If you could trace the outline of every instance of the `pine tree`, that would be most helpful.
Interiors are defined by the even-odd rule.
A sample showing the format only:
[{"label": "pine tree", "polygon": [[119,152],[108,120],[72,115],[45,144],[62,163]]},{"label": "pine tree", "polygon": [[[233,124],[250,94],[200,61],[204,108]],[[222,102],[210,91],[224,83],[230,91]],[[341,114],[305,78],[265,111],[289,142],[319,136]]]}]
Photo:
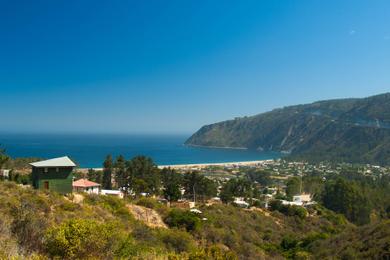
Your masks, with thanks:
[{"label": "pine tree", "polygon": [[126,179],[127,179],[126,172],[126,161],[124,157],[125,156],[120,155],[116,158],[115,165],[115,179],[118,186],[120,188],[121,188],[126,194],[128,189],[127,184],[128,183]]},{"label": "pine tree", "polygon": [[106,189],[112,189],[112,178],[113,164],[113,160],[111,155],[107,155],[103,165],[104,169],[103,170],[103,188]]},{"label": "pine tree", "polygon": [[1,149],[0,147],[0,170],[10,159],[10,157],[6,154],[5,149]]},{"label": "pine tree", "polygon": [[181,197],[181,189],[180,191],[182,180],[182,175],[178,173],[174,170],[169,168],[164,168],[161,172],[161,176],[164,187],[163,196],[169,201],[176,201],[180,199]]}]

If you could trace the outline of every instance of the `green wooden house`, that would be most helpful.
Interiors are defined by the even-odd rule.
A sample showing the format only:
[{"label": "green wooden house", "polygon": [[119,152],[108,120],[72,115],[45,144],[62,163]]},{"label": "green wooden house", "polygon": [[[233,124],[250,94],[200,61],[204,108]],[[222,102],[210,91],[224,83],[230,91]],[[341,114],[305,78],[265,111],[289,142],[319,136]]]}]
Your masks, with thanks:
[{"label": "green wooden house", "polygon": [[73,176],[72,172],[76,165],[69,157],[65,156],[65,157],[56,158],[37,162],[31,163],[30,164],[32,167],[32,182],[35,189],[51,190],[63,194],[72,193],[72,188]]}]

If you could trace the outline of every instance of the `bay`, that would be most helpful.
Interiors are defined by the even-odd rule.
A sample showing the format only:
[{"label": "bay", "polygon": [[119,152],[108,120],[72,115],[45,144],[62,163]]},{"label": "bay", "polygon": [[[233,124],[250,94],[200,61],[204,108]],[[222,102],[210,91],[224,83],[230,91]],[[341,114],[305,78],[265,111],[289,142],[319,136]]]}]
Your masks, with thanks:
[{"label": "bay", "polygon": [[140,134],[136,135],[110,134],[0,134],[0,144],[11,157],[37,157],[46,159],[58,157],[67,155],[77,162],[81,168],[97,168],[101,167],[106,155],[111,153],[114,157],[121,154],[127,159],[140,155],[150,156],[158,165],[188,164],[205,163],[215,163],[260,160],[280,158],[280,154],[275,152],[265,152],[237,149],[205,148],[199,147],[191,147],[183,145],[189,135],[144,135]]}]

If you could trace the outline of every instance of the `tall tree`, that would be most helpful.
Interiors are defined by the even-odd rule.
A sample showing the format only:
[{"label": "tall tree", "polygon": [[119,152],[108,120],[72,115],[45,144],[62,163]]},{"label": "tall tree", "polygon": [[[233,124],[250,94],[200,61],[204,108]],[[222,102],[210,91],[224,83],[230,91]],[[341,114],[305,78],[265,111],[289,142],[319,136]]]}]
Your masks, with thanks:
[{"label": "tall tree", "polygon": [[[86,178],[97,183],[102,184],[103,180],[103,172],[101,171],[97,171],[91,168],[92,169],[89,169],[86,177],[88,177]],[[85,176],[81,176],[79,177],[83,177]]]},{"label": "tall tree", "polygon": [[230,180],[223,185],[219,196],[220,196],[221,201],[225,203],[230,203],[234,201],[234,196],[233,189],[234,191],[233,184]]},{"label": "tall tree", "polygon": [[0,148],[0,170],[10,159],[10,158],[6,153],[5,149]]},{"label": "tall tree", "polygon": [[119,155],[116,159],[114,166],[115,168],[115,180],[118,187],[121,188],[127,193],[127,188],[128,188],[126,184],[128,183],[127,180],[128,179],[126,175],[126,161],[124,157],[125,156]]},{"label": "tall tree", "polygon": [[238,197],[251,198],[253,197],[254,190],[251,183],[246,179],[242,178],[235,178],[231,179],[223,185],[220,196],[222,201],[226,203],[234,201],[234,197]]},{"label": "tall tree", "polygon": [[363,189],[353,182],[340,178],[336,179],[336,180],[326,183],[322,198],[322,202],[324,206],[338,213],[341,213],[345,215],[347,219],[357,224],[365,224],[370,221],[371,205]]},{"label": "tall tree", "polygon": [[194,199],[192,198],[203,200],[216,196],[217,192],[217,186],[215,182],[209,179],[197,172],[191,172],[185,174],[183,184],[184,184],[185,192],[186,196],[190,199]]},{"label": "tall tree", "polygon": [[112,180],[113,164],[113,160],[111,155],[107,155],[105,160],[103,164],[103,188],[106,189],[112,189]]},{"label": "tall tree", "polygon": [[264,186],[268,186],[273,184],[274,182],[272,178],[271,177],[271,172],[266,170],[258,170],[250,169],[247,173],[247,177],[253,182],[255,181],[259,183],[260,185]]},{"label": "tall tree", "polygon": [[173,169],[169,168],[164,168],[161,172],[161,176],[163,184],[163,193],[165,198],[169,201],[176,201],[181,198],[181,190],[180,190],[182,182],[182,175],[178,173]]},{"label": "tall tree", "polygon": [[301,179],[297,177],[291,177],[293,178],[289,178],[286,184],[286,193],[287,197],[291,200],[294,195],[300,194],[301,190]]},{"label": "tall tree", "polygon": [[125,186],[132,191],[137,195],[142,192],[157,195],[155,194],[159,194],[161,185],[160,174],[159,170],[151,158],[144,156],[137,156],[127,162],[127,167],[125,177]]}]

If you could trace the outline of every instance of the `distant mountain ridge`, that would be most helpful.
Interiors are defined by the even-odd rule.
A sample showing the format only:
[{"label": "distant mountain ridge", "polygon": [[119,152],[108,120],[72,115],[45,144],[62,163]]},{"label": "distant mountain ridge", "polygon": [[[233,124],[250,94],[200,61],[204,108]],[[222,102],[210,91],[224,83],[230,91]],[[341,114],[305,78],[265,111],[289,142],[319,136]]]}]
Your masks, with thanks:
[{"label": "distant mountain ridge", "polygon": [[191,145],[210,147],[232,147],[272,151],[277,151],[289,153],[291,157],[305,159],[312,161],[327,160],[367,163],[390,164],[390,92],[379,95],[363,98],[340,99],[314,102],[310,104],[290,106],[273,110],[268,112],[248,117],[243,117],[204,126],[190,137],[184,144]]}]

